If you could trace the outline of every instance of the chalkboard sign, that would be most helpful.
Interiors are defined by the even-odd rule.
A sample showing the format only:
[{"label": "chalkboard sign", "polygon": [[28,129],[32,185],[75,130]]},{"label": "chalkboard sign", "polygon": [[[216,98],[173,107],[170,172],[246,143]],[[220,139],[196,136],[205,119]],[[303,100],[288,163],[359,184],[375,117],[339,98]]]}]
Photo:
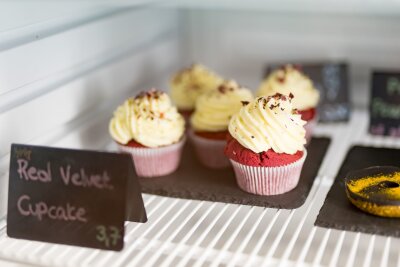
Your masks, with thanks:
[{"label": "chalkboard sign", "polygon": [[[351,107],[349,99],[348,71],[348,67],[346,63],[336,63],[324,62],[322,63],[295,63],[294,65],[298,66],[313,82],[315,87],[320,91],[320,101],[318,107],[318,111],[319,121],[324,122],[337,122],[348,121],[350,115]],[[270,64],[267,69],[266,75],[272,70],[280,67],[285,64]]]},{"label": "chalkboard sign", "polygon": [[125,154],[91,151],[64,149],[26,145],[12,144],[11,149],[9,179],[8,211],[7,218],[7,233],[10,237],[64,244],[119,251],[123,248],[124,226],[124,220],[143,222],[147,220],[139,185],[135,175],[131,157]]},{"label": "chalkboard sign", "polygon": [[372,80],[370,104],[370,122],[369,133],[376,135],[384,135],[400,137],[400,71],[398,72],[374,72],[372,75]]}]

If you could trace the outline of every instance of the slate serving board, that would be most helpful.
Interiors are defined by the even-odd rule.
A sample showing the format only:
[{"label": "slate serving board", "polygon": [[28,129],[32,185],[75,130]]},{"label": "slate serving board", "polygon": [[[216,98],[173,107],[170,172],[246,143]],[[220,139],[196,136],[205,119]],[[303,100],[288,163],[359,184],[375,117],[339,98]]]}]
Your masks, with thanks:
[{"label": "slate serving board", "polygon": [[331,228],[343,230],[388,236],[400,237],[400,219],[392,218],[384,218],[368,214],[358,209],[350,203],[346,196],[345,191],[344,177],[348,172],[353,170],[362,169],[373,166],[399,166],[400,162],[400,149],[381,148],[358,146],[354,146],[349,151],[328,194],[316,220],[315,225],[327,228]]},{"label": "slate serving board", "polygon": [[308,155],[304,165],[298,186],[290,192],[281,195],[273,196],[258,196],[244,192],[237,186],[234,174],[233,169],[229,168],[222,170],[213,170],[203,167],[196,159],[193,149],[188,142],[185,147],[181,164],[178,170],[174,173],[167,176],[155,178],[138,178],[141,184],[142,192],[164,196],[188,199],[212,201],[257,206],[287,209],[293,209],[298,208],[303,205],[309,193],[330,142],[330,138],[313,138],[307,149]]}]

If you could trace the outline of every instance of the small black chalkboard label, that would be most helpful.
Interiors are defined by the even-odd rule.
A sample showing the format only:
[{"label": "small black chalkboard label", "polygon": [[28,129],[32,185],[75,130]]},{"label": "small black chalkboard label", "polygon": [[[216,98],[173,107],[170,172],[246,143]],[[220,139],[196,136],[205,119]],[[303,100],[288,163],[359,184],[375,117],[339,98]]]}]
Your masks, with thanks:
[{"label": "small black chalkboard label", "polygon": [[374,135],[384,135],[400,137],[400,71],[398,72],[374,72],[372,75],[372,80],[370,104],[370,121],[369,132]]},{"label": "small black chalkboard label", "polygon": [[7,217],[7,233],[10,237],[95,248],[118,251],[123,248],[124,226],[124,220],[143,222],[147,220],[139,185],[134,172],[132,161],[129,155],[103,152],[54,148],[26,145],[13,144],[11,148],[9,180],[8,212]]},{"label": "small black chalkboard label", "polygon": [[[348,67],[346,63],[326,62],[322,62],[320,63],[295,63],[294,65],[298,66],[313,82],[315,87],[320,91],[320,101],[318,107],[318,113],[319,121],[324,122],[337,122],[348,121],[351,111],[351,107],[349,99],[348,76]],[[267,69],[267,74],[272,70],[281,67],[283,64],[271,64]]]}]

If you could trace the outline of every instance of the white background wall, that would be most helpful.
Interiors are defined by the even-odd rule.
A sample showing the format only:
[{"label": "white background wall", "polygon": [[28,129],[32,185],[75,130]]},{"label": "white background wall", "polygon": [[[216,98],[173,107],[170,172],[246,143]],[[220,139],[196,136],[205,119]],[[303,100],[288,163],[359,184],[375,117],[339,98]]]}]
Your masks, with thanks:
[{"label": "white background wall", "polygon": [[352,90],[352,100],[358,106],[366,106],[368,101],[370,72],[374,69],[400,69],[400,16],[386,16],[370,14],[341,14],[329,13],[317,14],[313,12],[284,12],[229,10],[212,11],[208,10],[189,11],[186,18],[190,22],[187,26],[188,45],[192,48],[188,61],[203,61],[228,77],[232,77],[254,89],[258,87],[266,67],[271,62],[315,61],[330,60],[337,61],[344,60],[350,63],[350,86]]}]

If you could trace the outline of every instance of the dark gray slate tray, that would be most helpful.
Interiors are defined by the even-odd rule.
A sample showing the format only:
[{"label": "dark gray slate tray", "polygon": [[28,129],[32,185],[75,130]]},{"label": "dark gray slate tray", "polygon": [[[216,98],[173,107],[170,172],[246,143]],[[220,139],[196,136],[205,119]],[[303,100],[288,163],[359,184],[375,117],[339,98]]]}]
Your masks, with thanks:
[{"label": "dark gray slate tray", "polygon": [[315,226],[373,234],[396,237],[400,237],[400,219],[394,218],[385,218],[367,214],[353,206],[346,197],[345,189],[344,178],[348,172],[373,166],[399,166],[400,162],[400,149],[379,148],[358,146],[354,146],[349,151],[329,192],[315,222]]},{"label": "dark gray slate tray", "polygon": [[313,138],[307,149],[308,155],[304,165],[298,186],[291,191],[281,195],[273,196],[258,196],[244,192],[237,186],[233,170],[229,168],[222,170],[211,170],[204,167],[197,161],[193,150],[190,144],[186,144],[181,164],[178,170],[174,173],[167,176],[155,178],[139,178],[142,188],[142,192],[164,196],[188,199],[212,201],[257,206],[287,209],[294,209],[303,205],[306,200],[330,142],[330,138]]}]

